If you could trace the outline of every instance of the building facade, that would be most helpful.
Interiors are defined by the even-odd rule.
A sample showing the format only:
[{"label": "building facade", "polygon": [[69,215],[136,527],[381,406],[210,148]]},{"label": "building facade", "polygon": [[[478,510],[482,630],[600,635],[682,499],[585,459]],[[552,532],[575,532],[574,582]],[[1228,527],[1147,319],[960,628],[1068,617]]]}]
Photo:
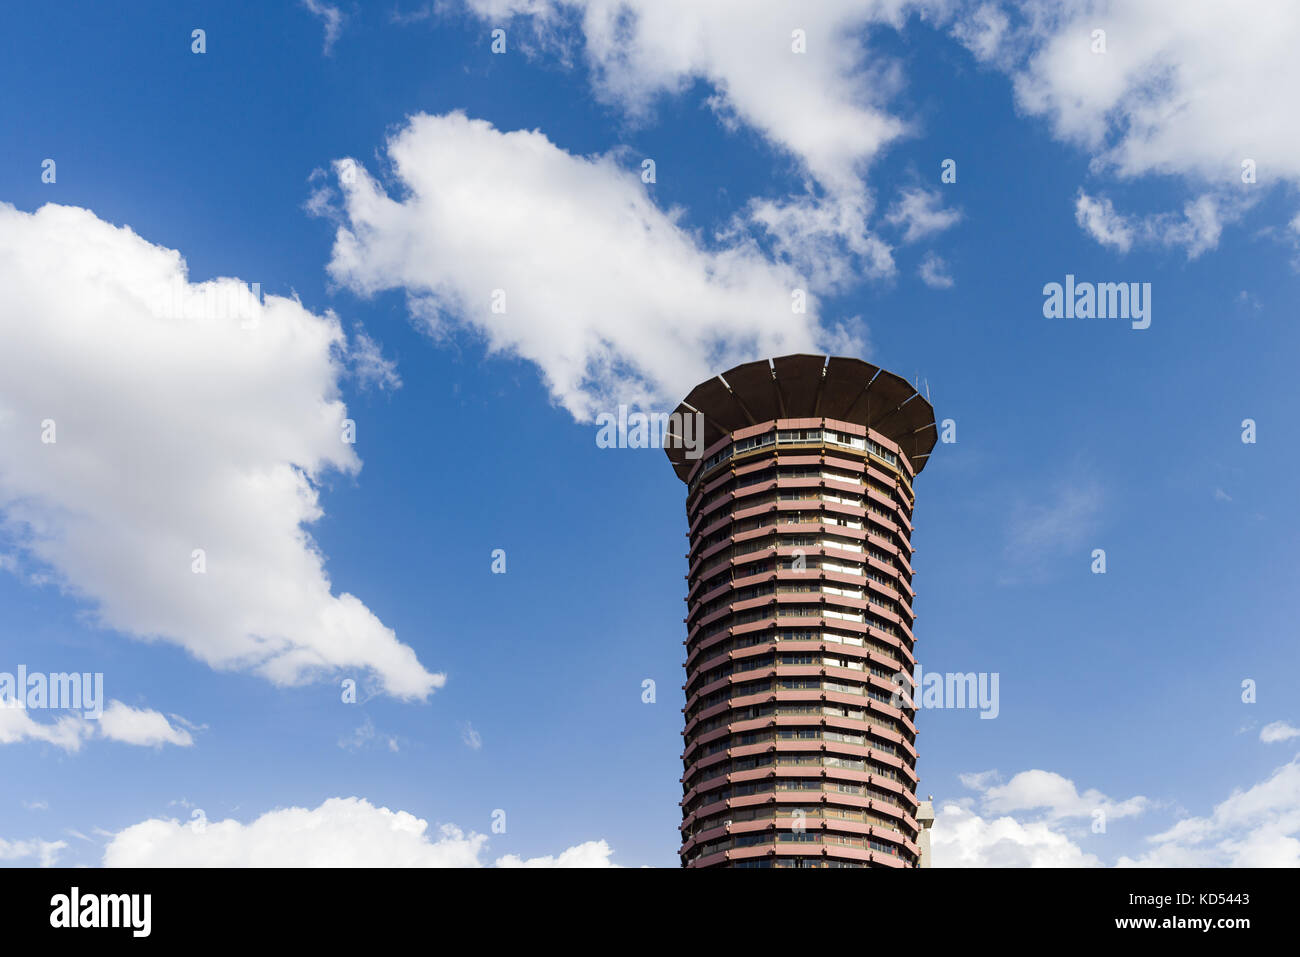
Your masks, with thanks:
[{"label": "building facade", "polygon": [[912,567],[913,482],[937,440],[933,408],[907,381],[859,359],[796,355],[741,365],[696,387],[676,411],[703,416],[703,452],[691,460],[680,442],[665,443],[672,467],[687,486],[688,559],[681,860],[686,867],[920,867],[929,819],[917,801],[916,731],[910,699],[898,694],[915,667]]}]

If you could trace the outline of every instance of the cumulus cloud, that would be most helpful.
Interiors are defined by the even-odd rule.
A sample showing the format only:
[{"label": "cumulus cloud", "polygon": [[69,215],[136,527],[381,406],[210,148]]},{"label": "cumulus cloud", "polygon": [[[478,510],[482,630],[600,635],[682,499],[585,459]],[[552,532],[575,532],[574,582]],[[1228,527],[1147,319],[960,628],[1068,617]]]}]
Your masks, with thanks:
[{"label": "cumulus cloud", "polygon": [[[907,123],[889,112],[886,99],[901,83],[891,61],[881,56],[869,56],[859,37],[865,26],[880,24],[902,27],[908,11],[935,5],[898,0],[866,4],[853,0],[827,0],[792,11],[779,4],[754,4],[744,0],[720,0],[709,4],[677,0],[468,0],[469,8],[488,20],[528,16],[545,28],[568,16],[576,19],[585,41],[585,53],[599,97],[641,117],[660,95],[681,93],[697,80],[707,81],[715,93],[709,103],[725,120],[743,122],[798,159],[818,182],[832,191],[857,189],[859,168],[907,130]],[[795,53],[794,30],[802,30],[808,53]]]},{"label": "cumulus cloud", "polygon": [[22,861],[34,858],[41,867],[50,867],[56,863],[59,852],[68,847],[65,841],[49,842],[40,840],[8,841],[0,838],[0,861]]},{"label": "cumulus cloud", "polygon": [[681,94],[702,82],[711,92],[707,102],[725,126],[750,128],[793,162],[805,185],[801,194],[754,200],[746,212],[749,222],[769,234],[778,252],[818,284],[832,286],[860,276],[887,276],[895,271],[890,249],[872,230],[873,197],[865,182],[869,166],[890,146],[914,132],[914,123],[892,105],[905,85],[901,64],[885,51],[866,42],[870,29],[903,29],[911,16],[941,16],[948,0],[825,0],[800,6],[732,0],[469,0],[468,7],[494,26],[518,16],[533,26],[543,49],[559,47],[566,58],[568,37],[578,33],[596,94],[635,120],[646,118],[659,97]]},{"label": "cumulus cloud", "polygon": [[[1072,821],[1084,821],[1100,809],[1107,820],[1137,816],[1156,807],[1143,795],[1117,801],[1092,788],[1081,792],[1070,779],[1041,769],[1018,773],[1003,785],[995,770],[959,776],[979,796],[945,804],[935,822],[931,835],[935,866],[1096,866],[1102,862],[1073,839],[1088,830],[1070,826]],[[1114,865],[1124,867],[1300,867],[1300,758],[1299,754],[1265,780],[1245,789],[1237,789],[1206,816],[1187,816],[1143,841],[1149,849],[1135,856],[1120,855]],[[1283,741],[1297,734],[1279,722]]]},{"label": "cumulus cloud", "polygon": [[35,721],[27,709],[9,704],[0,706],[0,745],[28,740],[46,743],[70,752],[79,751],[83,743],[96,737],[133,745],[160,747],[166,743],[186,748],[193,744],[193,738],[187,730],[173,726],[163,714],[154,710],[133,708],[117,700],[110,700],[99,719],[88,719],[80,713],[60,716],[55,721]]},{"label": "cumulus cloud", "polygon": [[1259,737],[1260,741],[1266,743],[1275,743],[1285,741],[1300,736],[1300,728],[1296,728],[1283,721],[1275,721],[1262,728]]},{"label": "cumulus cloud", "polygon": [[[102,857],[105,867],[479,867],[488,837],[445,824],[432,835],[427,822],[407,812],[378,807],[359,797],[330,798],[314,809],[294,807],[267,812],[247,825],[231,820],[181,823],[173,819],[149,819],[113,834]],[[505,867],[611,867],[609,846],[602,840],[571,847],[556,856],[522,860],[515,856],[502,857],[496,864]]]},{"label": "cumulus cloud", "polygon": [[1151,806],[1151,802],[1141,795],[1117,802],[1094,788],[1079,793],[1073,781],[1053,772],[1035,769],[1018,773],[1004,784],[995,783],[996,771],[963,777],[963,782],[973,789],[980,792],[984,808],[988,813],[1003,814],[1021,811],[1033,811],[1050,821],[1078,818],[1090,818],[1101,811],[1107,819],[1123,818],[1140,814]]},{"label": "cumulus cloud", "polygon": [[[1045,119],[1053,135],[1092,154],[1095,171],[1130,178],[1152,174],[1182,176],[1196,193],[1181,213],[1160,213],[1143,225],[1141,239],[1186,247],[1193,258],[1218,243],[1222,225],[1236,219],[1250,196],[1241,180],[1245,160],[1255,161],[1261,190],[1276,182],[1300,183],[1300,128],[1290,104],[1290,91],[1300,87],[1300,64],[1291,53],[1300,37],[1300,9],[1288,0],[1265,0],[1252,6],[1249,18],[1232,16],[1215,0],[1159,0],[1138,4],[1096,0],[1030,0],[966,3],[949,0],[827,0],[798,8],[730,0],[466,0],[466,7],[494,26],[521,20],[534,27],[533,48],[557,50],[564,63],[583,57],[598,97],[636,119],[647,117],[660,97],[682,94],[702,82],[713,92],[707,102],[725,125],[751,128],[794,161],[807,180],[804,194],[753,201],[749,221],[770,233],[780,253],[818,282],[834,284],[853,274],[888,275],[894,270],[889,247],[871,232],[873,200],[865,179],[872,162],[916,129],[897,103],[906,83],[901,63],[870,42],[871,30],[900,29],[919,21],[945,27],[980,60],[1008,73],[1020,112]],[[1105,30],[1105,52],[1095,52],[1094,30]],[[794,53],[795,31],[802,31],[807,53]]]},{"label": "cumulus cloud", "polygon": [[1152,803],[1142,795],[1118,801],[1093,788],[1080,792],[1074,782],[1054,772],[1037,769],[1017,773],[1004,784],[996,770],[959,774],[962,785],[977,793],[977,798],[943,804],[930,834],[935,867],[1097,867],[1104,863],[1097,856],[1084,850],[1068,832],[1070,823],[1095,820],[1099,811],[1105,820],[1136,816],[1149,809]]},{"label": "cumulus cloud", "polygon": [[[1092,154],[1094,171],[1112,173],[1126,179],[1149,175],[1181,176],[1196,194],[1180,214],[1159,214],[1141,227],[1147,239],[1187,247],[1191,257],[1216,246],[1223,224],[1238,217],[1251,192],[1278,183],[1300,184],[1300,128],[1292,104],[1292,92],[1300,86],[1300,61],[1292,53],[1300,39],[1300,7],[1286,0],[1264,0],[1251,6],[1250,16],[1238,16],[1212,0],[1153,0],[1139,4],[1106,0],[1031,0],[1019,3],[987,3],[966,9],[954,22],[953,32],[981,59],[1010,74],[1019,110],[1046,120],[1055,136]],[[1104,229],[1106,216],[1091,208],[1080,220],[1122,243],[1124,229]],[[1243,162],[1255,163],[1257,184],[1243,184]],[[1105,52],[1097,52],[1096,30],[1105,31]]]},{"label": "cumulus cloud", "polygon": [[88,604],[98,625],[141,638],[171,641],[213,667],[250,669],[279,684],[297,683],[343,667],[369,671],[390,695],[421,699],[442,684],[353,594],[333,594],[322,556],[304,527],[322,516],[317,481],[330,470],[355,475],[361,463],[341,430],[347,412],[336,391],[347,357],[345,339],[333,314],[315,315],[293,299],[258,295],[237,278],[191,283],[180,252],[159,247],[82,209],[47,204],[32,215],[0,204],[0,490],[0,532],[26,564]]},{"label": "cumulus cloud", "polygon": [[1008,815],[989,820],[973,811],[951,803],[942,806],[931,831],[931,846],[934,867],[1098,867],[1102,862],[1094,855],[1083,851],[1080,846],[1045,822],[1023,823]]},{"label": "cumulus cloud", "polygon": [[1192,816],[1179,821],[1171,828],[1147,839],[1153,849],[1135,858],[1122,857],[1118,866],[1275,867],[1300,867],[1300,755],[1279,768],[1267,779],[1245,790],[1237,790],[1205,817]]},{"label": "cumulus cloud", "polygon": [[752,242],[739,241],[709,250],[653,202],[639,176],[620,167],[613,158],[572,156],[535,131],[504,132],[457,112],[441,116],[416,115],[388,141],[387,153],[399,191],[396,199],[353,159],[336,162],[340,207],[329,207],[339,222],[328,271],[335,280],[364,296],[388,289],[404,289],[413,315],[433,333],[463,326],[482,336],[489,348],[535,361],[554,399],[581,422],[623,401],[648,407],[675,402],[698,382],[735,363],[762,356],[817,350],[820,335],[813,305],[806,314],[792,312],[792,291],[803,285],[793,269],[771,263]]},{"label": "cumulus cloud", "polygon": [[[1292,53],[1300,28],[1300,8],[1286,0],[1262,0],[1252,6],[1250,17],[1234,16],[1213,0],[1153,0],[1139,4],[1092,0],[1034,0],[1004,7],[1018,22],[1018,28],[999,31],[999,44],[985,44],[977,52],[1011,70],[1018,104],[1030,114],[1045,116],[1057,135],[1095,153],[1100,164],[1128,177],[1152,172],[1189,174],[1207,182],[1240,182],[1241,161],[1252,157],[1275,175],[1300,182],[1300,128],[1290,104],[1291,92],[1300,86],[1300,65]],[[1093,30],[1105,30],[1105,53],[1094,52]]]},{"label": "cumulus cloud", "polygon": [[506,868],[604,868],[617,866],[611,860],[612,850],[605,840],[586,842],[568,849],[556,856],[547,856],[528,859],[522,859],[514,855],[507,855],[497,860],[496,866]]}]

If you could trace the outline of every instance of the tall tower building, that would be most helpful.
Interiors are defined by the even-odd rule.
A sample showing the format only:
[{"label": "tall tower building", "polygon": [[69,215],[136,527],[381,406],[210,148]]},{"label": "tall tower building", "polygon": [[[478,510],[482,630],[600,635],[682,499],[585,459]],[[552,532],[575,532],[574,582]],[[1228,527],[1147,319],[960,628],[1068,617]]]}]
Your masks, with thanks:
[{"label": "tall tower building", "polygon": [[794,355],[740,365],[694,388],[676,412],[703,415],[704,449],[692,460],[680,441],[665,442],[672,467],[687,486],[688,552],[681,862],[688,867],[909,867],[921,865],[923,825],[917,795],[914,711],[897,690],[914,670],[912,558],[913,481],[937,441],[933,408],[906,380],[855,358]]}]

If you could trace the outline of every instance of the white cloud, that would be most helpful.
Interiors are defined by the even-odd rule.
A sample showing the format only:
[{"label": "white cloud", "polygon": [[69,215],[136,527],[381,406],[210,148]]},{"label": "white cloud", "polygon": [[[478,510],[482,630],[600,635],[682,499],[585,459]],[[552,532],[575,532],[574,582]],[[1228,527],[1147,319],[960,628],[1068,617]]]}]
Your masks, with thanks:
[{"label": "white cloud", "polygon": [[[142,638],[173,641],[213,667],[251,669],[277,683],[290,684],[343,668],[370,670],[391,695],[420,699],[442,684],[354,595],[332,595],[322,556],[303,527],[322,516],[316,481],[330,469],[353,475],[361,465],[351,445],[340,440],[347,412],[336,391],[346,357],[344,338],[334,315],[316,316],[294,300],[269,295],[260,303],[237,278],[190,284],[182,257],[77,208],[48,205],[31,214],[0,206],[0,481],[0,532],[13,539],[27,563],[91,606],[98,625]],[[206,574],[194,574],[196,548],[205,552]],[[52,422],[56,442],[45,443]]]},{"label": "white cloud", "polygon": [[93,735],[94,727],[79,714],[61,716],[53,722],[39,722],[31,718],[27,709],[8,704],[0,704],[0,744],[18,743],[27,740],[43,742],[70,752],[78,751],[85,739]]},{"label": "white cloud", "polygon": [[1095,198],[1080,189],[1076,202],[1076,222],[1099,243],[1125,253],[1138,241],[1148,244],[1185,248],[1187,257],[1191,260],[1216,247],[1225,224],[1239,219],[1243,209],[1242,205],[1206,194],[1185,203],[1182,214],[1158,213],[1137,219],[1118,213],[1111,200],[1105,197]]},{"label": "white cloud", "polygon": [[[903,29],[910,15],[941,15],[948,0],[827,0],[795,6],[732,0],[467,0],[468,7],[496,27],[516,15],[528,18],[542,44],[568,58],[569,37],[580,32],[586,61],[598,99],[616,105],[636,121],[649,116],[658,97],[682,94],[701,81],[713,91],[707,101],[725,127],[744,126],[757,132],[777,151],[790,157],[806,182],[803,194],[754,200],[747,211],[748,221],[769,232],[777,250],[818,285],[832,286],[862,276],[889,276],[895,271],[890,248],[870,230],[873,199],[865,179],[868,168],[889,146],[914,133],[914,124],[891,105],[904,86],[901,63],[864,39],[872,28]],[[794,52],[799,30],[807,52]]]},{"label": "white cloud", "polygon": [[[1139,4],[1086,0],[1023,3],[1024,29],[1006,32],[1000,54],[1014,55],[1013,76],[1018,104],[1032,114],[1046,116],[1057,135],[1093,151],[1101,164],[1129,177],[1154,172],[1189,174],[1208,183],[1240,183],[1241,161],[1253,157],[1268,174],[1300,181],[1300,128],[1289,98],[1300,85],[1300,64],[1292,54],[1300,33],[1300,8],[1287,0],[1263,0],[1252,5],[1249,16],[1235,16],[1214,0],[1152,0]],[[1092,32],[1106,30],[1106,52],[1093,53]]]},{"label": "white cloud", "polygon": [[1283,721],[1275,721],[1262,728],[1259,737],[1260,741],[1266,743],[1275,743],[1285,741],[1300,736],[1300,729],[1294,727]]},{"label": "white cloud", "polygon": [[63,715],[48,723],[35,720],[26,708],[10,705],[0,705],[0,745],[28,740],[44,742],[70,752],[78,752],[84,742],[97,736],[105,739],[133,745],[160,747],[165,744],[187,747],[193,744],[192,736],[183,728],[174,727],[161,712],[147,709],[136,709],[111,699],[98,719],[89,719],[78,713]]},{"label": "white cloud", "polygon": [[1165,214],[1146,218],[1143,223],[1144,232],[1158,242],[1167,246],[1181,246],[1186,248],[1188,260],[1195,259],[1203,253],[1217,247],[1224,225],[1239,218],[1242,211],[1241,205],[1234,205],[1231,200],[1204,194],[1185,204],[1181,217],[1176,214]]},{"label": "white cloud", "polygon": [[[639,116],[646,115],[659,95],[683,93],[695,80],[704,80],[716,91],[710,105],[725,119],[742,122],[797,158],[817,181],[831,192],[857,190],[859,169],[908,129],[905,122],[889,113],[886,102],[901,82],[891,62],[882,56],[870,56],[859,41],[863,28],[874,23],[902,27],[908,10],[934,5],[898,0],[865,4],[857,0],[826,0],[794,10],[779,4],[754,4],[746,0],[718,0],[706,4],[683,0],[468,0],[468,6],[486,20],[524,14],[546,26],[566,14],[576,15],[585,39],[585,52],[599,96]],[[793,53],[793,30],[804,30],[808,53]]]},{"label": "white cloud", "polygon": [[953,34],[981,60],[991,60],[997,56],[1002,47],[1003,41],[1010,24],[1007,14],[1000,9],[996,3],[983,3],[968,12],[965,17],[956,21],[953,27]]},{"label": "white cloud", "polygon": [[1123,253],[1131,248],[1133,241],[1133,230],[1124,217],[1116,212],[1111,200],[1104,198],[1097,200],[1080,190],[1076,202],[1076,221],[1081,227],[1102,245],[1114,248]]},{"label": "white cloud", "polygon": [[105,738],[139,746],[159,746],[168,743],[186,748],[194,743],[191,735],[183,728],[173,727],[164,715],[154,710],[132,708],[114,699],[105,709],[97,724],[100,734]]},{"label": "white cloud", "polygon": [[1059,828],[1063,822],[1092,818],[1100,810],[1108,819],[1139,815],[1150,805],[1146,798],[1139,796],[1118,802],[1093,789],[1080,793],[1073,782],[1054,772],[1034,769],[1016,774],[1004,784],[996,770],[959,774],[962,785],[978,793],[979,810],[971,799],[943,804],[931,832],[935,867],[1095,867],[1103,864],[1096,855],[1089,853]]},{"label": "white cloud", "polygon": [[605,868],[618,866],[611,861],[612,850],[604,840],[586,842],[568,849],[557,856],[546,856],[524,860],[515,855],[507,855],[496,860],[496,866],[506,868]]},{"label": "white cloud", "polygon": [[35,858],[41,867],[49,867],[55,864],[60,851],[68,847],[65,841],[48,842],[37,840],[16,841],[12,842],[0,839],[0,861],[18,861]]},{"label": "white cloud", "polygon": [[297,807],[270,811],[246,825],[234,820],[208,821],[201,826],[172,819],[150,819],[116,832],[104,851],[104,867],[444,867],[475,866],[487,836],[475,834],[466,835],[456,828],[445,825],[431,841],[427,823],[406,812],[377,808],[361,798],[330,798],[313,810]]},{"label": "white cloud", "polygon": [[816,350],[820,333],[812,306],[807,314],[792,313],[792,290],[803,285],[791,269],[770,263],[752,243],[741,241],[709,251],[652,201],[638,174],[621,169],[610,157],[581,158],[564,152],[537,131],[499,132],[489,123],[454,113],[443,116],[416,115],[388,141],[388,155],[402,199],[394,199],[352,159],[335,163],[342,192],[339,226],[328,271],[334,279],[365,296],[389,288],[405,289],[412,312],[433,332],[464,325],[483,337],[490,350],[516,354],[537,363],[553,398],[581,422],[620,402],[674,405],[691,387],[729,365],[761,356]]},{"label": "white cloud", "polygon": [[928,253],[923,259],[918,270],[919,276],[926,285],[935,288],[947,289],[954,285],[954,281],[950,275],[946,261],[935,253]]},{"label": "white cloud", "polygon": [[1075,818],[1091,818],[1100,810],[1108,820],[1140,814],[1150,807],[1150,801],[1141,795],[1117,802],[1094,788],[1080,793],[1073,782],[1057,773],[1035,769],[1018,773],[1005,784],[995,784],[989,773],[962,776],[963,784],[980,792],[985,811],[994,814],[1005,814],[1020,811],[1033,811],[1041,814],[1044,820],[1053,821]]},{"label": "white cloud", "polygon": [[[1102,862],[1075,842],[1070,834],[1087,834],[1087,828],[1061,829],[1072,821],[1084,821],[1101,809],[1108,820],[1139,815],[1156,806],[1142,795],[1117,802],[1092,788],[1081,793],[1072,781],[1052,772],[1033,770],[1020,773],[1003,785],[994,771],[960,775],[963,784],[979,793],[977,811],[974,798],[946,804],[937,818],[931,834],[935,866],[1096,866]],[[1300,867],[1300,759],[1300,755],[1275,770],[1269,778],[1245,790],[1237,789],[1207,816],[1189,816],[1145,840],[1151,849],[1136,857],[1121,854],[1115,866],[1216,867]],[[1285,740],[1300,734],[1280,722]]]},{"label": "white cloud", "polygon": [[1137,858],[1122,857],[1118,866],[1277,867],[1300,867],[1300,755],[1276,770],[1271,777],[1245,790],[1238,790],[1214,808],[1209,817],[1186,817],[1167,830],[1147,839],[1155,848]]},{"label": "white cloud", "polygon": [[[479,867],[488,837],[445,824],[431,837],[428,822],[407,812],[374,806],[361,797],[329,798],[316,809],[292,808],[272,810],[246,825],[234,820],[210,821],[200,827],[170,819],[149,819],[113,834],[102,859],[105,867]],[[603,840],[575,846],[555,856],[523,861],[513,855],[499,859],[498,867],[584,867],[611,866],[609,848]]]},{"label": "white cloud", "polygon": [[944,804],[937,816],[930,835],[934,867],[1101,867],[1101,861],[1094,855],[1085,852],[1065,835],[1054,830],[1045,822],[1022,823],[1009,816],[987,819],[956,804]]},{"label": "white cloud", "polygon": [[937,189],[910,188],[902,191],[899,199],[886,216],[886,222],[904,228],[903,242],[910,243],[950,228],[962,218],[961,211],[944,207],[944,199]]},{"label": "white cloud", "polygon": [[820,197],[802,196],[777,200],[751,199],[743,218],[738,218],[724,235],[733,236],[743,234],[746,222],[758,225],[769,235],[777,261],[787,262],[815,289],[831,290],[864,278],[878,279],[892,276],[896,269],[891,247],[872,233],[867,226],[873,207],[868,197],[842,197],[832,200]]},{"label": "white cloud", "polygon": [[302,0],[302,4],[308,11],[322,20],[325,28],[325,35],[323,52],[327,55],[331,54],[333,47],[341,32],[344,17],[340,9],[336,6],[326,3],[321,0]]},{"label": "white cloud", "polygon": [[[1226,13],[1218,0],[1155,0],[1139,4],[1094,0],[1025,0],[1015,3],[959,3],[952,0],[828,0],[800,7],[724,0],[465,0],[469,9],[494,26],[525,17],[543,48],[556,49],[567,64],[577,35],[597,96],[637,120],[648,116],[658,98],[706,84],[714,91],[708,102],[726,126],[744,125],[793,158],[808,180],[804,195],[753,201],[749,221],[771,232],[779,252],[819,283],[834,284],[856,275],[889,275],[893,269],[889,247],[871,232],[872,198],[864,177],[873,162],[917,127],[895,104],[905,84],[901,64],[865,39],[873,28],[903,29],[911,18],[946,27],[979,58],[1009,74],[1020,111],[1046,120],[1055,136],[1092,154],[1095,171],[1130,178],[1151,174],[1183,176],[1196,194],[1180,214],[1161,212],[1141,221],[1142,240],[1186,247],[1192,258],[1216,246],[1223,227],[1272,182],[1300,183],[1300,129],[1289,97],[1300,85],[1300,62],[1292,54],[1300,39],[1300,8],[1288,0],[1260,0],[1245,17]],[[1256,162],[1258,182],[1250,187],[1241,182],[1243,161]],[[791,52],[791,32],[805,30],[807,54]],[[1105,53],[1093,52],[1095,29],[1106,30]]]},{"label": "white cloud", "polygon": [[[984,4],[957,19],[953,32],[978,56],[1010,74],[1020,110],[1046,119],[1056,137],[1091,153],[1095,172],[1111,172],[1124,179],[1154,174],[1181,176],[1198,197],[1187,204],[1182,217],[1160,213],[1142,230],[1165,245],[1186,245],[1192,258],[1217,244],[1222,225],[1239,216],[1240,207],[1276,182],[1300,183],[1300,125],[1292,105],[1293,91],[1300,87],[1300,60],[1293,55],[1300,38],[1300,7],[1288,0],[1260,0],[1245,16],[1228,10],[1215,0],[1151,0],[1138,4],[1103,0],[1034,0],[1017,4]],[[1253,159],[1258,183],[1242,184],[1242,163]],[[1093,30],[1105,30],[1105,53],[1094,52]]]}]

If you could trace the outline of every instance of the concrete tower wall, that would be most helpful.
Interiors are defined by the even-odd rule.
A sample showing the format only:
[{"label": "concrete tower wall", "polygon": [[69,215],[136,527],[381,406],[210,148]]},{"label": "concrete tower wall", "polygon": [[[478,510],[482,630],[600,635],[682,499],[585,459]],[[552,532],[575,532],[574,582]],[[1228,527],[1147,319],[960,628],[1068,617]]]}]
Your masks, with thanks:
[{"label": "concrete tower wall", "polygon": [[[718,379],[697,388],[679,410],[701,411],[715,431],[700,460],[674,460],[688,486],[687,511],[689,526],[682,842],[680,853],[683,866],[919,866],[922,854],[917,788],[914,712],[898,696],[896,676],[914,669],[911,547],[914,466],[905,448],[924,460],[933,444],[933,415],[928,403],[891,375],[879,393],[869,392],[881,371],[857,360],[830,360],[854,375],[851,382],[825,382],[830,365],[823,357],[798,356],[738,368],[721,376],[728,395],[726,410],[752,420],[742,425],[722,414],[716,393],[711,407],[698,395]],[[799,371],[799,381],[781,382],[780,369]],[[850,418],[820,414],[823,395],[828,407]],[[779,414],[756,420],[754,408]]]}]

